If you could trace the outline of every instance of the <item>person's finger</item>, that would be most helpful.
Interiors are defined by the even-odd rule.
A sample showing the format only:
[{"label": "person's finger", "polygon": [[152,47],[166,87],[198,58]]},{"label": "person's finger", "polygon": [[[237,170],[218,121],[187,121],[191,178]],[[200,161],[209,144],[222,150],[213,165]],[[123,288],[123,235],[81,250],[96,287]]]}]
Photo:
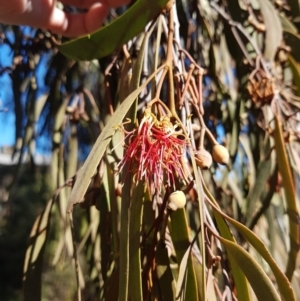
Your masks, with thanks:
[{"label": "person's finger", "polygon": [[102,3],[103,1],[106,5],[107,3],[107,6],[112,7],[118,7],[129,4],[132,1],[130,0],[102,0]]},{"label": "person's finger", "polygon": [[129,4],[131,1],[132,0],[61,0],[60,2],[66,5],[71,5],[80,8],[87,8],[96,3],[101,3],[109,7],[118,7],[120,6]]},{"label": "person's finger", "polygon": [[103,1],[99,0],[61,0],[60,2],[65,5],[70,5],[79,8],[88,8],[97,3],[101,3]]},{"label": "person's finger", "polygon": [[45,27],[55,33],[61,34],[65,36],[71,37],[83,35],[93,32],[100,28],[104,20],[108,13],[108,9],[104,4],[98,3],[91,6],[87,13],[77,14],[68,14],[56,8],[53,11],[51,15],[47,24],[45,24]]}]

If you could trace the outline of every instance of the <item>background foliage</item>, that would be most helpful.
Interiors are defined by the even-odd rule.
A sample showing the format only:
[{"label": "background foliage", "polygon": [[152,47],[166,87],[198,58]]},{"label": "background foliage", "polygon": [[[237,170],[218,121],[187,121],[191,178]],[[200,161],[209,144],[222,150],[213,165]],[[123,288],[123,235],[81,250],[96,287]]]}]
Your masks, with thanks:
[{"label": "background foliage", "polygon": [[[57,300],[203,300],[300,300],[298,251],[299,247],[299,112],[300,87],[299,24],[300,8],[298,0],[276,1],[262,0],[236,1],[177,0],[175,4],[164,7],[167,1],[139,0],[129,8],[112,11],[108,21],[110,25],[91,36],[59,45],[61,39],[46,32],[20,27],[2,27],[2,53],[9,52],[11,64],[2,63],[1,80],[12,85],[13,98],[3,97],[0,109],[1,125],[13,110],[15,114],[15,142],[11,152],[15,165],[8,167],[1,166],[0,249],[1,276],[0,283],[3,300]],[[159,171],[149,164],[155,156],[145,139],[130,150],[130,144],[147,136],[160,153],[163,140],[167,149],[155,163],[163,165]],[[183,191],[186,199],[185,207],[173,210],[170,196],[177,190]],[[214,153],[219,145],[223,145],[221,159]],[[160,184],[153,189],[153,174],[158,176]],[[143,133],[147,120],[151,120],[151,126]],[[135,151],[135,159],[130,156],[129,150]],[[50,154],[52,159],[48,166],[46,159]],[[125,39],[118,39],[117,31]],[[41,156],[46,167],[41,167]],[[226,165],[219,164],[224,158]]]}]

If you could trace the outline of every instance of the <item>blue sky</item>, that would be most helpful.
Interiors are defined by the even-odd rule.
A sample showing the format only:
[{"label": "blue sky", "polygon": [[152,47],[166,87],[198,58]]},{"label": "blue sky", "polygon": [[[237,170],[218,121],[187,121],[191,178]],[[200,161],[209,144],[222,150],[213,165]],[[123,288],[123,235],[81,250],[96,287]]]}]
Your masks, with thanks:
[{"label": "blue sky", "polygon": [[[13,100],[12,82],[10,77],[8,73],[4,72],[0,77],[0,108],[2,109],[0,112],[0,147],[13,145],[15,142],[15,118]],[[9,45],[5,43],[0,43],[0,70],[6,67],[10,67],[12,65],[13,53]],[[8,38],[13,39],[13,34],[8,32]]]},{"label": "blue sky", "polygon": [[[15,142],[15,117],[12,81],[9,72],[3,72],[0,76],[0,147],[14,146]],[[51,58],[51,51],[42,54],[39,62],[35,70],[37,83],[36,100],[43,94],[47,92],[49,88],[45,83],[45,78],[49,61]],[[0,71],[7,67],[11,67],[13,63],[14,52],[8,44],[4,42],[0,43]],[[37,135],[36,143],[37,145],[37,153],[42,153],[46,150],[50,150],[51,146],[48,137],[45,135]],[[21,28],[25,36],[34,36],[36,30],[25,26]],[[26,113],[27,95],[27,90],[22,94],[21,101],[24,111]],[[12,31],[9,30],[4,33],[6,37],[12,44],[14,41],[14,35]],[[42,117],[36,127],[38,133],[41,128],[41,123],[44,119]],[[27,59],[25,49],[22,54],[25,60]],[[29,40],[23,40],[24,46]],[[26,124],[26,120],[24,120],[24,128]]]}]

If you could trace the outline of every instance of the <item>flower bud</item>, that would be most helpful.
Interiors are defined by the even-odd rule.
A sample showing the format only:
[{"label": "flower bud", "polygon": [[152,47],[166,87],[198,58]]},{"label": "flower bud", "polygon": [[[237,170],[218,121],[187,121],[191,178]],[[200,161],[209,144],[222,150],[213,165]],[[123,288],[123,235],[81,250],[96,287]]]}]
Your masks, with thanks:
[{"label": "flower bud", "polygon": [[186,203],[186,198],[185,194],[181,191],[176,191],[172,193],[171,193],[168,200],[168,208],[172,210],[173,211],[177,211],[175,210],[180,209],[184,207]]},{"label": "flower bud", "polygon": [[212,149],[212,156],[214,160],[218,163],[223,165],[227,165],[229,161],[229,153],[227,149],[223,146],[219,144],[215,144]]},{"label": "flower bud", "polygon": [[201,148],[195,155],[196,164],[202,169],[206,169],[210,168],[210,167],[212,163],[212,158],[211,154],[207,151],[205,149]]}]

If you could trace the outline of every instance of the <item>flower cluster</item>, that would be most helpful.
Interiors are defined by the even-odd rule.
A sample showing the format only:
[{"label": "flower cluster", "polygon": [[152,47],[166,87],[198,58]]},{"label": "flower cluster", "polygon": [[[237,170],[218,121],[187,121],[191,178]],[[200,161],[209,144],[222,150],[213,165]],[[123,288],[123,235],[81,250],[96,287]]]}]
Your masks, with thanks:
[{"label": "flower cluster", "polygon": [[120,171],[127,162],[129,165],[129,172],[135,175],[135,180],[139,181],[143,179],[148,183],[150,188],[160,192],[162,186],[165,182],[170,186],[175,186],[175,177],[186,183],[188,179],[188,172],[185,167],[184,156],[187,146],[187,139],[176,131],[176,126],[173,125],[168,116],[164,116],[159,120],[151,113],[150,109],[146,109],[142,120],[139,127],[127,134],[128,145],[125,146],[126,150],[123,158],[118,166]]}]

